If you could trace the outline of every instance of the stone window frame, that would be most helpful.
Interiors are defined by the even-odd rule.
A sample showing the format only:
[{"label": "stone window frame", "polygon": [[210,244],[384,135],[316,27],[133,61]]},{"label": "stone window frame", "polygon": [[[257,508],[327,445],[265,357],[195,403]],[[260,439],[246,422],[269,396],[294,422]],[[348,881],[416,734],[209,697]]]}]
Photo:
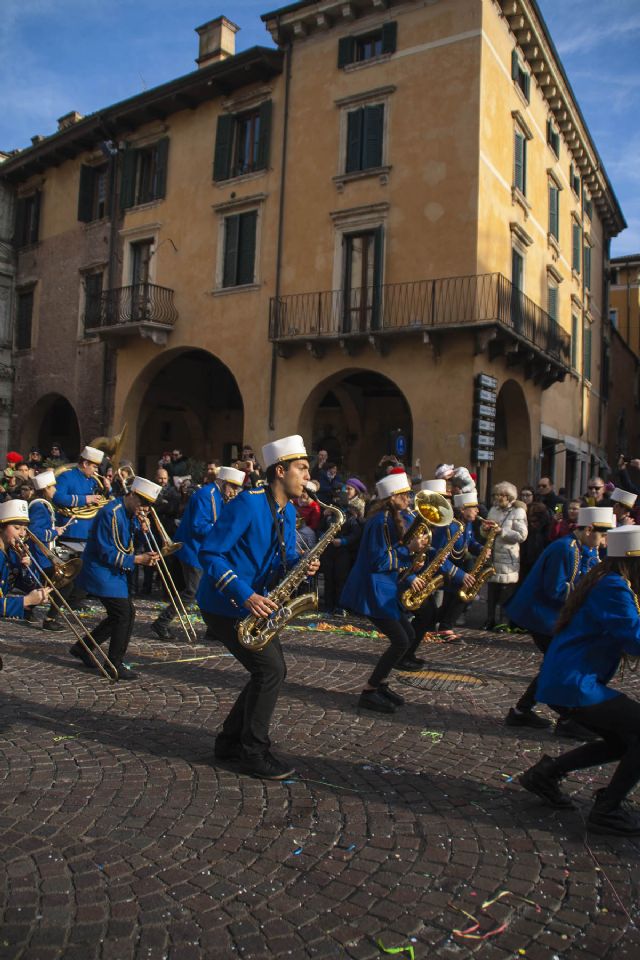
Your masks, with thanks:
[{"label": "stone window frame", "polygon": [[[260,272],[264,209],[267,193],[261,193],[213,204],[212,209],[218,215],[217,234],[217,242],[213,294],[215,296],[223,296],[260,290],[262,286],[261,271]],[[226,217],[256,211],[256,228],[254,262],[254,278],[252,283],[227,287],[223,286],[225,250],[225,223]]]},{"label": "stone window frame", "polygon": [[[392,84],[336,99],[334,103],[340,112],[339,118],[338,173],[332,178],[340,193],[349,181],[379,176],[381,184],[387,184],[391,168],[389,161],[389,155],[391,96],[397,89],[396,85]],[[382,160],[381,166],[346,173],[348,130],[348,113],[365,107],[383,105]]]}]

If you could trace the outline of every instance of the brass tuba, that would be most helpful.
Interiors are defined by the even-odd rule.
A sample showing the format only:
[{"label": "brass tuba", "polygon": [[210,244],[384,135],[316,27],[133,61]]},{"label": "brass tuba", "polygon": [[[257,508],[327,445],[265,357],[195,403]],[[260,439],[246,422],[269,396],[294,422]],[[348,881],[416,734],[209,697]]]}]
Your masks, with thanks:
[{"label": "brass tuba", "polygon": [[406,530],[401,542],[406,545],[415,537],[425,532],[431,533],[431,527],[437,527],[448,526],[452,521],[454,516],[451,504],[443,495],[429,491],[420,491],[415,495],[414,506],[415,519]]},{"label": "brass tuba", "polygon": [[[97,515],[98,511],[108,503],[110,498],[105,493],[104,483],[99,474],[95,478],[101,498],[99,504],[68,508],[57,507],[57,513],[75,519],[92,519]],[[125,423],[120,433],[111,437],[101,436],[90,441],[89,445],[103,451],[110,460],[115,460],[119,454],[126,434],[127,424]],[[78,463],[66,463],[53,470],[56,477],[76,467]]]}]

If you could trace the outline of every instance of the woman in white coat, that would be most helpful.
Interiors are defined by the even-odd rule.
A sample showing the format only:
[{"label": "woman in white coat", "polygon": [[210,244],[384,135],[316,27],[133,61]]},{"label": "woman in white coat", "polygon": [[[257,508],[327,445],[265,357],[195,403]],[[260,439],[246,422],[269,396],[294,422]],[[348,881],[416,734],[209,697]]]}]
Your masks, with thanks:
[{"label": "woman in white coat", "polygon": [[496,569],[488,584],[488,609],[485,629],[492,630],[496,624],[496,611],[498,604],[503,605],[508,599],[518,582],[520,553],[520,544],[527,539],[527,513],[524,504],[517,500],[517,488],[509,482],[500,482],[493,487],[493,504],[487,516],[487,521],[492,521],[500,527],[500,533],[495,540],[492,558],[492,566]]}]

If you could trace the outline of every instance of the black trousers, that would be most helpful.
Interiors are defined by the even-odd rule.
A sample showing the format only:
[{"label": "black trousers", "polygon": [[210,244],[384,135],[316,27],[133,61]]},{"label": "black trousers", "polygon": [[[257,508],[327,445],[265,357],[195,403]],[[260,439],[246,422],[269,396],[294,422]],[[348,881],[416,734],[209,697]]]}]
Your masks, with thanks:
[{"label": "black trousers", "polygon": [[202,612],[209,633],[222,643],[227,649],[249,672],[250,677],[224,721],[216,742],[221,747],[241,746],[248,760],[264,756],[270,749],[269,727],[282,685],[286,677],[287,671],[280,640],[276,637],[261,651],[251,651],[240,644],[236,634],[237,620]]},{"label": "black trousers", "polygon": [[369,618],[376,629],[387,636],[390,642],[389,646],[381,656],[367,682],[371,687],[376,688],[387,679],[391,671],[401,659],[409,653],[415,640],[415,635],[413,627],[406,615],[402,614],[400,619],[384,618]]},{"label": "black trousers", "polygon": [[444,591],[444,598],[438,614],[439,626],[440,630],[451,630],[455,628],[456,622],[467,604],[459,598],[458,589]]},{"label": "black trousers", "polygon": [[501,616],[503,607],[511,597],[518,585],[514,583],[501,583],[489,582],[487,586],[487,621],[495,624],[498,604],[501,608]]},{"label": "black trousers", "polygon": [[620,760],[609,784],[605,789],[602,798],[612,809],[618,805],[640,781],[640,703],[621,694],[594,706],[563,709],[564,715],[597,734],[602,739],[581,746],[562,755],[555,760],[556,770],[564,776],[573,771]]},{"label": "black trousers", "polygon": [[[531,711],[537,702],[536,697],[536,691],[540,673],[540,669],[537,674],[528,686],[516,706],[519,711],[526,712]],[[537,648],[543,655],[543,659],[552,641],[553,637],[548,635],[536,633],[532,633],[531,636]]]},{"label": "black trousers", "polygon": [[[185,584],[185,588],[180,595],[185,605],[194,600],[195,598],[202,574],[202,570],[198,568],[194,567],[180,561],[180,566],[182,570]],[[162,611],[157,618],[161,623],[168,624],[178,616],[173,604],[169,603]]]},{"label": "black trousers", "polygon": [[415,614],[412,622],[412,626],[414,633],[414,638],[407,653],[414,656],[426,633],[433,631],[435,627],[437,614],[437,608],[435,594],[431,594],[424,602]]},{"label": "black trousers", "polygon": [[330,545],[325,551],[321,559],[321,571],[324,576],[324,607],[328,612],[340,607],[340,597],[353,563],[351,554],[348,547]]},{"label": "black trousers", "polygon": [[116,667],[120,666],[124,658],[131,636],[135,619],[135,607],[130,598],[99,598],[105,608],[107,616],[90,632],[95,643],[99,645],[109,640],[108,657]]}]

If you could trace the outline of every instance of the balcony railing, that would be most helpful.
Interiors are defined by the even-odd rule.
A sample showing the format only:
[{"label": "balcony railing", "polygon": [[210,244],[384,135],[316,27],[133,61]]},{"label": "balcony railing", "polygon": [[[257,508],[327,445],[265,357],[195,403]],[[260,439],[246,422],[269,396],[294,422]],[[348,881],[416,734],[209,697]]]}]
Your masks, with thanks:
[{"label": "balcony railing", "polygon": [[341,290],[287,295],[270,299],[270,340],[283,344],[299,341],[325,341],[416,332],[434,331],[451,328],[498,326],[563,367],[569,367],[571,351],[571,336],[539,306],[502,275],[490,274],[383,285],[353,290],[347,293]]},{"label": "balcony railing", "polygon": [[87,296],[85,307],[85,329],[90,332],[124,334],[140,332],[157,340],[166,342],[167,334],[176,322],[178,315],[173,299],[174,290],[150,283],[141,283],[104,291],[98,296]]}]

